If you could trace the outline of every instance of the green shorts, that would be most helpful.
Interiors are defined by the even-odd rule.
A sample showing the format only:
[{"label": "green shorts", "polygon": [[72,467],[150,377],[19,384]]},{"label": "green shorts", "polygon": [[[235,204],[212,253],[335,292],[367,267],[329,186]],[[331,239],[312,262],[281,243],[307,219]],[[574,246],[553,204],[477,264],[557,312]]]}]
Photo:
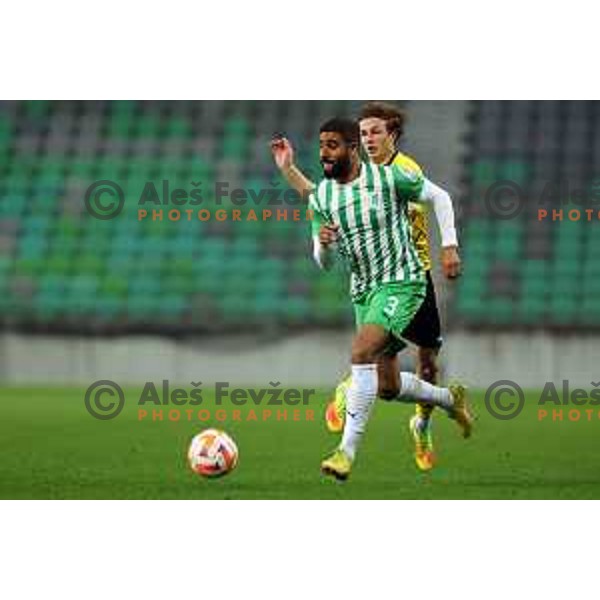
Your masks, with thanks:
[{"label": "green shorts", "polygon": [[363,325],[370,324],[379,325],[398,339],[402,339],[405,331],[415,316],[426,296],[426,281],[415,281],[413,282],[381,284],[354,302],[355,320],[357,329]]}]

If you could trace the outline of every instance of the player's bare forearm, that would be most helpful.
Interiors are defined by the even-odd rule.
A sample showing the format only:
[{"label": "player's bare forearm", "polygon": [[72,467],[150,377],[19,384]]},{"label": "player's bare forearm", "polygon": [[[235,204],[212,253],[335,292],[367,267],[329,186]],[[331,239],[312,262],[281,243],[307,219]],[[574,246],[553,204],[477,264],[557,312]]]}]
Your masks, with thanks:
[{"label": "player's bare forearm", "polygon": [[303,199],[307,202],[309,194],[313,191],[314,183],[308,179],[294,163],[294,149],[292,143],[284,136],[280,134],[276,134],[271,141],[271,149],[275,163],[291,188],[298,192]]},{"label": "player's bare forearm", "polygon": [[309,195],[312,191],[314,187],[314,183],[304,175],[302,171],[294,164],[281,168],[281,172],[291,188],[298,192],[303,199],[307,201]]}]

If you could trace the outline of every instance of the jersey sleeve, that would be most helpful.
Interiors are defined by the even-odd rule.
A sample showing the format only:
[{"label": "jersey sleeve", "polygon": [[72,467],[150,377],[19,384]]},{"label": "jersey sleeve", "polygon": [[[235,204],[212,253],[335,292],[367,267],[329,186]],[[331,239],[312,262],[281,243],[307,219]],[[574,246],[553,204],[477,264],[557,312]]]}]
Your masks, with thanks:
[{"label": "jersey sleeve", "polygon": [[328,270],[332,265],[332,250],[331,246],[321,246],[319,234],[322,225],[328,221],[321,211],[316,194],[317,188],[309,195],[308,204],[309,211],[312,211],[311,232],[313,243],[313,257],[318,266],[322,269]]},{"label": "jersey sleeve", "polygon": [[311,229],[311,233],[313,238],[318,237],[321,226],[324,221],[323,216],[320,210],[316,197],[316,192],[317,188],[313,188],[313,191],[310,193],[308,201],[308,209],[312,212]]},{"label": "jersey sleeve", "polygon": [[396,195],[399,201],[403,203],[408,202],[417,202],[421,201],[421,194],[424,183],[424,177],[421,169],[413,160],[405,163],[400,163],[394,162],[390,167],[393,176]]}]

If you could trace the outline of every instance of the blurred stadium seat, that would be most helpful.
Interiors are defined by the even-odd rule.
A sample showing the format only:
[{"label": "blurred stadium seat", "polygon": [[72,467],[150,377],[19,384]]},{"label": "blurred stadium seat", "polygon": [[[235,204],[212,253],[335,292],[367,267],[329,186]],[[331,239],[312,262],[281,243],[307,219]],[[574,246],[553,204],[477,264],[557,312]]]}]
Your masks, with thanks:
[{"label": "blurred stadium seat", "polygon": [[[0,146],[3,156],[0,198],[0,318],[5,325],[37,330],[113,332],[132,331],[184,332],[286,327],[348,323],[351,316],[345,292],[347,285],[340,273],[319,277],[309,258],[310,225],[304,221],[238,222],[137,220],[137,202],[147,180],[154,182],[159,190],[162,180],[169,180],[170,188],[192,189],[191,182],[202,181],[203,208],[217,208],[212,191],[215,181],[227,181],[229,189],[270,187],[278,180],[267,143],[274,132],[286,131],[297,145],[299,162],[316,175],[317,159],[316,133],[321,116],[354,111],[351,103],[237,102],[4,102],[0,107]],[[124,212],[112,221],[98,221],[85,212],[84,195],[89,185],[100,179],[116,181],[126,193]]]},{"label": "blurred stadium seat", "polygon": [[[318,178],[316,134],[320,121],[334,114],[356,114],[357,102],[163,102],[107,101],[89,102],[35,101],[0,103],[0,319],[4,325],[20,329],[105,332],[152,331],[167,333],[256,330],[350,325],[352,319],[344,273],[318,274],[310,259],[309,223],[303,222],[159,221],[137,219],[138,199],[147,181],[191,190],[191,182],[202,181],[203,208],[233,208],[215,203],[213,182],[226,180],[231,188],[259,189],[280,181],[271,160],[267,141],[274,132],[286,132],[295,142],[298,163]],[[586,186],[600,160],[600,102],[471,102],[467,158],[464,162],[465,193],[461,195],[461,239],[466,270],[447,306],[447,326],[487,328],[516,326],[599,326],[600,239],[592,223],[563,221],[560,225],[523,217],[505,221],[493,219],[482,201],[489,184],[505,178],[516,182],[533,198],[549,180],[568,179],[571,186]],[[117,181],[126,193],[124,213],[110,221],[95,220],[86,211],[83,199],[89,184],[102,179]],[[427,156],[418,156],[419,161],[427,167]]]},{"label": "blurred stadium seat", "polygon": [[[471,103],[469,151],[465,166],[466,191],[462,200],[463,245],[465,258],[465,272],[450,310],[448,322],[451,326],[502,327],[510,326],[587,327],[600,325],[600,304],[597,299],[600,246],[596,223],[564,219],[560,222],[537,220],[535,209],[543,190],[550,182],[567,181],[570,189],[585,189],[595,179],[599,153],[593,141],[600,139],[600,103],[576,101],[485,101]],[[499,220],[488,213],[485,207],[485,191],[498,180],[510,180],[522,187],[528,207],[513,220]],[[565,213],[577,205],[564,205]]]}]

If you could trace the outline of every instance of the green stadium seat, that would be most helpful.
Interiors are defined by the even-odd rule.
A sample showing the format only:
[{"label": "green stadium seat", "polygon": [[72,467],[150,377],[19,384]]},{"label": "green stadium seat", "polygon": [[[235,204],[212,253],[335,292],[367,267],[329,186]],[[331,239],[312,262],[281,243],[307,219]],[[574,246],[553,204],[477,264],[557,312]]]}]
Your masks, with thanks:
[{"label": "green stadium seat", "polygon": [[105,272],[106,268],[106,264],[104,260],[96,254],[84,254],[75,258],[73,262],[74,269],[76,272],[85,273],[91,275],[98,276]]},{"label": "green stadium seat", "polygon": [[238,295],[226,295],[219,303],[221,314],[225,319],[231,322],[237,322],[241,323],[248,314],[252,314],[252,307],[249,300]]},{"label": "green stadium seat", "polygon": [[517,222],[505,221],[497,225],[495,234],[496,236],[495,242],[494,255],[499,259],[510,261],[516,261],[520,256],[522,252],[522,224]]},{"label": "green stadium seat", "polygon": [[284,316],[291,321],[305,321],[310,314],[310,310],[311,306],[309,301],[305,298],[297,297],[288,297],[284,303],[281,303],[281,307],[283,311]]},{"label": "green stadium seat", "polygon": [[159,307],[159,314],[164,315],[170,318],[179,316],[190,307],[189,305],[183,296],[174,294],[169,291],[169,293],[164,295],[161,299]]},{"label": "green stadium seat", "polygon": [[237,117],[232,117],[225,122],[224,127],[224,133],[227,134],[241,135],[248,137],[250,134],[250,126],[248,122],[244,119]]},{"label": "green stadium seat", "polygon": [[2,118],[0,115],[0,145],[7,148],[13,135],[13,127],[8,119]]},{"label": "green stadium seat", "polygon": [[521,294],[525,296],[529,296],[538,298],[544,296],[550,292],[551,288],[551,283],[547,278],[533,276],[535,277],[526,277],[522,279]]},{"label": "green stadium seat", "polygon": [[13,261],[7,256],[0,255],[0,273],[7,273],[11,271],[13,267]]},{"label": "green stadium seat", "polygon": [[129,281],[124,277],[109,273],[104,279],[100,280],[101,284],[101,291],[106,294],[117,298],[121,298],[127,294],[129,287]]},{"label": "green stadium seat", "polygon": [[498,166],[494,161],[488,160],[480,160],[472,164],[471,171],[474,185],[489,185],[500,179],[500,170]]},{"label": "green stadium seat", "polygon": [[[45,258],[16,258],[14,265],[14,270],[16,274],[37,275],[44,272],[47,264],[50,271],[55,265],[50,263],[50,261],[47,262]],[[66,264],[59,266],[67,271],[69,266],[66,260]]]},{"label": "green stadium seat", "polygon": [[142,295],[130,295],[127,299],[127,303],[126,307],[128,317],[135,321],[145,320],[149,318],[156,317],[160,309],[162,298],[158,296]]},{"label": "green stadium seat", "polygon": [[530,174],[529,164],[524,161],[518,161],[508,160],[501,165],[499,172],[500,178],[512,181],[518,184],[523,184],[528,181]]},{"label": "green stadium seat", "polygon": [[516,313],[517,321],[521,323],[528,324],[539,323],[544,314],[546,307],[546,302],[543,297],[532,295],[523,295],[516,306]]},{"label": "green stadium seat", "polygon": [[257,315],[264,317],[269,317],[276,319],[281,309],[282,301],[280,297],[267,293],[261,289],[261,293],[255,297],[252,307],[252,312]]},{"label": "green stadium seat", "polygon": [[486,303],[490,318],[492,322],[503,325],[508,324],[512,321],[514,312],[512,302],[509,300],[501,298],[490,298]]},{"label": "green stadium seat", "polygon": [[4,218],[17,217],[22,215],[27,204],[26,196],[19,193],[7,193],[7,194],[1,202],[0,200],[0,217]]},{"label": "green stadium seat", "polygon": [[38,233],[33,234],[29,232],[21,237],[20,236],[18,254],[20,258],[27,259],[33,258],[37,259],[41,258],[45,255],[47,246],[46,237]]},{"label": "green stadium seat", "polygon": [[29,101],[24,102],[24,105],[27,116],[36,119],[42,119],[46,118],[51,109],[51,101],[39,100]]},{"label": "green stadium seat", "polygon": [[464,276],[460,281],[458,289],[460,295],[482,297],[485,295],[488,290],[488,283],[484,278],[478,277]]},{"label": "green stadium seat", "polygon": [[68,280],[68,288],[73,295],[77,296],[94,296],[98,287],[98,278],[91,275],[75,275]]},{"label": "green stadium seat", "polygon": [[160,119],[152,117],[144,117],[140,118],[138,117],[135,121],[135,125],[132,134],[144,138],[158,138],[162,130],[162,125]]},{"label": "green stadium seat", "polygon": [[94,303],[94,308],[95,314],[100,321],[112,321],[120,314],[125,313],[125,305],[121,299],[117,297],[113,297],[109,295],[104,296],[99,296]]},{"label": "green stadium seat", "polygon": [[126,100],[119,100],[111,103],[110,107],[113,115],[135,115],[138,105],[136,101]]},{"label": "green stadium seat", "polygon": [[572,295],[556,294],[551,299],[549,315],[554,323],[563,324],[573,323],[579,309],[579,304]]},{"label": "green stadium seat", "polygon": [[167,123],[166,130],[167,137],[168,136],[180,138],[187,138],[191,134],[191,130],[189,122],[187,120],[179,118],[170,119]]},{"label": "green stadium seat", "polygon": [[141,296],[159,296],[162,290],[161,281],[156,278],[150,277],[135,277],[129,281],[128,286],[130,296],[133,298]]},{"label": "green stadium seat", "polygon": [[481,322],[487,319],[489,314],[488,307],[481,297],[469,295],[461,294],[458,297],[457,308],[461,314],[469,315],[470,319]]},{"label": "green stadium seat", "polygon": [[64,296],[53,292],[44,292],[37,295],[34,304],[35,309],[38,317],[44,321],[53,319],[59,316],[64,310]]}]

